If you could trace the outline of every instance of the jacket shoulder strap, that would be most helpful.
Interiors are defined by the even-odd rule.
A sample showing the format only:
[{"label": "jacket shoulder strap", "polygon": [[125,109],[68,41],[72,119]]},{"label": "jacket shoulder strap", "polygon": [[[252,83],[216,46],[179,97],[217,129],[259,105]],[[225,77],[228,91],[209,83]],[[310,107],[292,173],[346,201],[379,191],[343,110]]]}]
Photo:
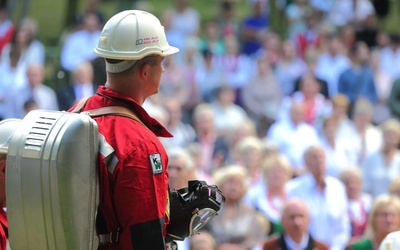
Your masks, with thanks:
[{"label": "jacket shoulder strap", "polygon": [[96,109],[84,111],[82,111],[90,97],[87,97],[80,100],[75,107],[71,112],[74,113],[81,113],[86,114],[93,118],[101,116],[112,115],[121,116],[129,118],[134,120],[140,123],[145,126],[145,125],[132,110],[129,109],[121,106],[112,106],[104,107]]},{"label": "jacket shoulder strap", "polygon": [[109,107],[104,107],[96,109],[90,110],[86,110],[80,113],[86,114],[93,118],[101,116],[113,115],[126,117],[134,120],[144,125],[145,125],[132,110],[129,109],[121,106],[107,106]]},{"label": "jacket shoulder strap", "polygon": [[87,98],[83,98],[80,100],[79,101],[75,107],[71,112],[74,113],[80,113],[85,106],[90,97],[85,97]]}]

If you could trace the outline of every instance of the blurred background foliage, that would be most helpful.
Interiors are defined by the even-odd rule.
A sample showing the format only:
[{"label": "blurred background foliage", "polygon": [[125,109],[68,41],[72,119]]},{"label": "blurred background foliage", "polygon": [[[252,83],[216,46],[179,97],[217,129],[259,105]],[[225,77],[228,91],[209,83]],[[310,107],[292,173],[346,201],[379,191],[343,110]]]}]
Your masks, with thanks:
[{"label": "blurred background foliage", "polygon": [[[47,73],[49,85],[58,85],[57,81],[62,81],[63,76],[59,75],[58,60],[64,36],[68,31],[74,19],[75,14],[83,10],[87,0],[7,0],[9,3],[9,11],[11,19],[16,23],[25,16],[33,17],[38,23],[38,39],[43,42],[46,47],[47,57]],[[165,10],[174,6],[177,0],[99,0],[99,10],[104,13],[106,20],[119,11],[126,9],[131,9],[135,6],[141,6],[140,9],[145,9],[151,12],[161,19],[162,14]],[[389,32],[400,32],[400,1],[396,0],[392,0],[390,10],[388,16],[384,19],[379,19],[379,27]],[[189,4],[200,12],[202,19],[202,23],[218,16],[219,0],[190,0]],[[270,22],[272,30],[283,36],[287,26],[283,11],[277,8],[277,0],[269,0],[270,16]],[[251,12],[250,11],[247,0],[231,0],[236,2],[236,14],[239,21]]]}]

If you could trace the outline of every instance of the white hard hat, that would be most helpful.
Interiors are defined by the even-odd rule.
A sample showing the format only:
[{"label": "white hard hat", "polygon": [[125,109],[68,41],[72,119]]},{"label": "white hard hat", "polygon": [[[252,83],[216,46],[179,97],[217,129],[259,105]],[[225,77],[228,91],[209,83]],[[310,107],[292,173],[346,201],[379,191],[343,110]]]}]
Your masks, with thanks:
[{"label": "white hard hat", "polygon": [[10,141],[13,134],[19,124],[20,124],[21,120],[19,119],[7,119],[0,121],[0,154],[7,154]]},{"label": "white hard hat", "polygon": [[104,58],[122,60],[138,60],[150,55],[156,55],[167,56],[178,52],[179,49],[169,45],[166,39],[164,28],[157,17],[150,13],[140,10],[126,10],[115,15],[108,20],[103,29],[97,46],[94,50],[94,53],[99,56]]},{"label": "white hard hat", "polygon": [[400,231],[395,231],[397,232],[393,232],[387,235],[381,243],[379,249],[380,250],[400,250]]}]

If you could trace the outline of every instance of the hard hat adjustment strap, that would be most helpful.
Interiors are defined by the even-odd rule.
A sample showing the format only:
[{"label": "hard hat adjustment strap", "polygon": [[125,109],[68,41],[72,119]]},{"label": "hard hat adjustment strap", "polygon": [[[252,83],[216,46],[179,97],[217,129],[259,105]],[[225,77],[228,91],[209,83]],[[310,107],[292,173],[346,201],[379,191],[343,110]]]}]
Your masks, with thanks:
[{"label": "hard hat adjustment strap", "polygon": [[110,63],[106,61],[106,71],[110,73],[120,73],[125,71],[134,65],[137,61],[135,60],[125,60],[118,63]]}]

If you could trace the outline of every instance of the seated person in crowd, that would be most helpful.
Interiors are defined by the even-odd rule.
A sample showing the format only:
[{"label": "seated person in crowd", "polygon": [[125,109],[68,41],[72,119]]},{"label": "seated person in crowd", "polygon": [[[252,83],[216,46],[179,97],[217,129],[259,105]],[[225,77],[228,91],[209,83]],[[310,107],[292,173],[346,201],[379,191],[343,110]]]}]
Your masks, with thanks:
[{"label": "seated person in crowd", "polygon": [[218,215],[205,226],[215,238],[218,250],[248,250],[258,246],[266,240],[269,224],[267,219],[258,212],[255,208],[248,205],[244,202],[243,197],[247,191],[248,172],[242,165],[228,165],[217,168],[213,175],[215,183],[221,190],[225,197],[225,202]]},{"label": "seated person in crowd", "polygon": [[263,250],[297,249],[314,250],[327,250],[330,248],[323,243],[316,240],[309,234],[308,229],[309,224],[310,220],[308,211],[307,206],[304,202],[296,198],[292,198],[287,201],[284,205],[282,211],[282,215],[281,219],[284,230],[283,233],[275,235],[265,242],[263,246]]},{"label": "seated person in crowd", "polygon": [[371,209],[367,233],[364,238],[350,245],[348,249],[353,250],[373,250],[378,249],[378,247],[383,240],[389,233],[394,232],[400,230],[400,201],[397,197],[384,194],[375,198]]},{"label": "seated person in crowd", "polygon": [[246,195],[245,200],[259,211],[265,216],[266,216],[271,223],[271,233],[279,232],[282,230],[281,221],[281,212],[286,200],[286,184],[292,177],[292,167],[285,157],[278,153],[273,153],[264,157],[261,163],[261,166],[263,174],[263,182],[259,185],[250,188]]},{"label": "seated person in crowd", "polygon": [[342,171],[339,176],[340,180],[344,183],[346,190],[347,197],[349,205],[348,211],[351,229],[351,236],[350,243],[355,241],[361,238],[365,234],[368,223],[368,215],[370,211],[373,199],[371,195],[367,193],[362,191],[362,187],[363,183],[362,173],[359,167],[349,167]]},{"label": "seated person in crowd", "polygon": [[339,179],[326,175],[326,157],[323,148],[319,145],[309,146],[304,155],[304,161],[308,172],[291,180],[287,183],[288,187],[287,190],[288,198],[296,197],[304,201],[307,205],[310,216],[310,220],[309,231],[314,238],[328,245],[331,250],[343,250],[346,246],[350,238],[350,226],[348,214],[348,204],[345,187]]}]

